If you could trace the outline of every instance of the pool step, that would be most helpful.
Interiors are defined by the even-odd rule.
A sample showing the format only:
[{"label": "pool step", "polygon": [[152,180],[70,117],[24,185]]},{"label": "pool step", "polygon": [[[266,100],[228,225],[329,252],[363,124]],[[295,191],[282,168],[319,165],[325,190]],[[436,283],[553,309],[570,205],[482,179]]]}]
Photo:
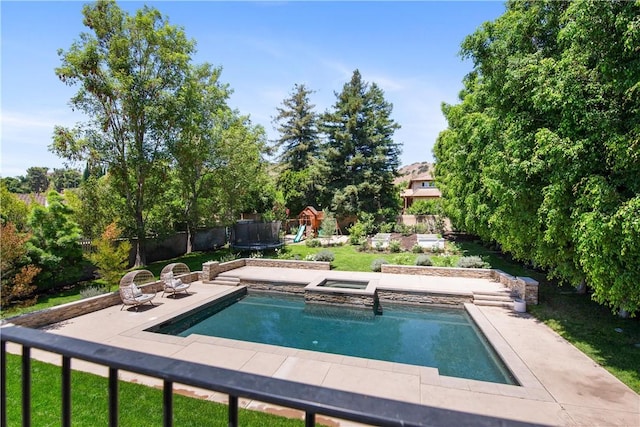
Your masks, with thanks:
[{"label": "pool step", "polygon": [[205,283],[209,284],[229,286],[236,286],[240,285],[240,278],[233,276],[221,275],[217,275],[214,279],[210,281],[206,281]]},{"label": "pool step", "polygon": [[473,304],[481,306],[492,306],[508,308],[513,309],[513,298],[509,289],[504,291],[488,291],[474,292],[473,298]]}]

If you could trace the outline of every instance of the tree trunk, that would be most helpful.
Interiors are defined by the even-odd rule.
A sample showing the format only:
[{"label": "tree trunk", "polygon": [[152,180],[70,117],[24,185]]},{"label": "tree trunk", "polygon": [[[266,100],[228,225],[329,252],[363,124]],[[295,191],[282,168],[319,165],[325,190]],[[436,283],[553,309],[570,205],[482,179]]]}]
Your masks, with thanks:
[{"label": "tree trunk", "polygon": [[191,226],[190,222],[187,222],[187,233],[186,250],[186,254],[188,254],[192,253],[193,247],[193,242],[195,235],[195,228]]},{"label": "tree trunk", "polygon": [[147,261],[146,258],[146,236],[143,216],[141,211],[136,213],[136,226],[137,232],[136,253],[136,257],[134,267],[138,267],[145,266]]}]

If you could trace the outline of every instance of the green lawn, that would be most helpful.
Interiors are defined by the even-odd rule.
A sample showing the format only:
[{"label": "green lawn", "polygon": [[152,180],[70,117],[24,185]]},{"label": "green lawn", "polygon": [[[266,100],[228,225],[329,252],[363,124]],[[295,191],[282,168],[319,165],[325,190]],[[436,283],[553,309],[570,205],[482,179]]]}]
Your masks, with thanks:
[{"label": "green lawn", "polygon": [[[83,372],[72,371],[72,418],[74,426],[92,426],[108,425],[108,379]],[[48,426],[59,425],[61,414],[61,367],[32,360],[32,426]],[[128,382],[119,382],[119,424],[125,426],[162,426],[162,390]],[[228,426],[226,405],[174,394],[174,426]],[[7,353],[7,425],[14,426],[21,425],[21,357]],[[261,412],[240,409],[239,424],[245,426],[300,426],[304,424],[302,420],[289,419]]]},{"label": "green lawn", "polygon": [[[384,259],[393,264],[415,265],[415,259],[421,254],[415,254],[410,252],[394,253],[372,251],[368,252],[359,252],[356,246],[348,245],[329,247],[308,247],[304,244],[293,244],[286,247],[285,252],[287,257],[291,257],[297,255],[302,259],[311,254],[315,254],[321,251],[330,251],[335,255],[335,259],[332,263],[332,269],[342,271],[355,271],[372,272],[371,266],[373,261],[377,259]],[[455,263],[460,255],[453,255],[448,257],[426,253],[424,255],[431,257],[435,266],[446,264],[442,261],[446,258],[451,258],[450,262]]]}]

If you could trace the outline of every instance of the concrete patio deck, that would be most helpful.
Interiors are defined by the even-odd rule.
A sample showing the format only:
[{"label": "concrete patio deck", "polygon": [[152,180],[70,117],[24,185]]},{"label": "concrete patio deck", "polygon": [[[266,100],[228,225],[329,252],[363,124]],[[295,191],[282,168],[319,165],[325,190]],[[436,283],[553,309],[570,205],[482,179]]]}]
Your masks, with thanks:
[{"label": "concrete patio deck", "polygon": [[[513,386],[440,376],[437,369],[372,360],[196,335],[184,338],[145,332],[147,328],[230,292],[234,287],[195,282],[190,289],[191,295],[155,299],[157,306],[121,311],[119,305],[48,326],[48,332],[184,360],[360,393],[461,411],[544,425],[573,426],[640,426],[640,396],[532,316],[501,308],[466,305],[467,309],[522,385]],[[228,273],[237,277],[276,280],[311,281],[320,274],[330,277],[358,279],[377,278],[381,287],[403,287],[415,290],[455,290],[464,292],[499,289],[499,284],[487,280],[365,273],[254,267],[244,267]],[[106,376],[107,368],[73,360],[72,367]],[[226,403],[226,396],[202,390],[183,390],[206,399]],[[158,386],[158,380],[122,373],[120,378]],[[259,402],[243,401],[243,407],[282,413],[276,408],[270,408]],[[33,350],[33,357],[59,365],[59,357]]]}]

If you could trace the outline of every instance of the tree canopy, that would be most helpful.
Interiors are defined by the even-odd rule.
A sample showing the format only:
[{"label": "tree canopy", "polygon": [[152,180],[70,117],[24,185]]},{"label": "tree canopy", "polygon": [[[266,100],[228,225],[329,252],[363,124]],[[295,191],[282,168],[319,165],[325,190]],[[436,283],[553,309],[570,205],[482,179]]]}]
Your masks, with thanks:
[{"label": "tree canopy", "polygon": [[324,206],[330,206],[333,211],[339,214],[355,215],[360,212],[376,213],[386,207],[398,205],[396,192],[393,184],[399,165],[400,145],[393,140],[393,133],[400,127],[391,117],[393,105],[384,99],[384,92],[374,83],[369,84],[363,80],[359,71],[355,70],[350,81],[344,85],[342,91],[336,94],[337,99],[333,109],[322,115],[322,129],[327,138],[323,146]]},{"label": "tree canopy", "polygon": [[541,2],[510,1],[504,14],[493,22],[487,22],[462,43],[462,55],[473,60],[474,70],[465,78],[459,104],[442,106],[449,125],[440,135],[434,149],[438,184],[443,193],[446,210],[455,226],[497,243],[516,257],[547,269],[551,276],[576,286],[585,283],[593,289],[593,298],[616,309],[622,308],[632,312],[640,306],[640,2]]},{"label": "tree canopy", "polygon": [[282,190],[286,204],[292,212],[300,212],[305,206],[310,205],[318,206],[318,192],[315,184],[318,178],[318,163],[321,141],[318,126],[318,115],[314,110],[315,105],[311,103],[310,96],[313,92],[303,84],[296,84],[290,96],[282,102],[282,106],[277,108],[277,115],[274,119],[279,135],[276,145],[276,149],[282,149],[279,159],[279,164],[281,171],[278,177],[278,187]]},{"label": "tree canopy", "polygon": [[[118,216],[104,219],[99,230],[115,219],[136,242],[136,265],[146,264],[145,242],[148,236],[170,230],[176,223],[185,224],[189,234],[207,219],[200,208],[203,204],[210,206],[225,205],[223,200],[208,200],[221,193],[210,185],[233,185],[213,176],[233,166],[244,172],[261,167],[262,153],[266,148],[250,122],[231,110],[226,103],[230,89],[219,81],[221,70],[208,64],[194,65],[191,61],[195,51],[195,42],[187,38],[182,28],[173,25],[155,9],[145,6],[132,16],[120,9],[114,1],[101,0],[83,8],[84,22],[91,32],[82,33],[67,51],[59,51],[62,64],[55,71],[61,81],[79,89],[71,101],[71,106],[86,114],[89,120],[72,129],[55,127],[52,151],[69,160],[82,161],[109,176],[104,182],[117,195]],[[232,140],[238,143],[233,162],[229,161],[227,143]],[[239,183],[259,176],[248,172]],[[240,207],[248,200],[239,198],[233,202]],[[84,195],[90,198],[101,194],[95,191]],[[237,198],[239,192],[229,193]],[[238,137],[248,138],[239,142]]]}]

